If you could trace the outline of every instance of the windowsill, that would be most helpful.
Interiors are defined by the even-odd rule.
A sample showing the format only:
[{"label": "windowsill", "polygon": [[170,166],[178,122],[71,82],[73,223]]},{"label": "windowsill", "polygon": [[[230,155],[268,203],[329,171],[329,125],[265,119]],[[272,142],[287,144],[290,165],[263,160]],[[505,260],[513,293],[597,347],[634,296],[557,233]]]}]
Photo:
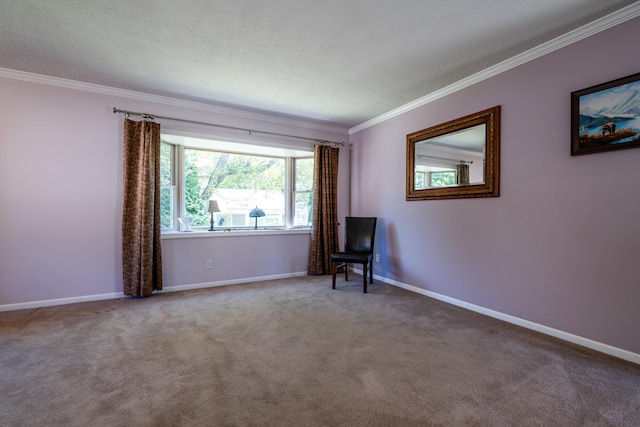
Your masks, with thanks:
[{"label": "windowsill", "polygon": [[239,229],[226,231],[221,227],[216,229],[216,231],[209,231],[206,229],[195,229],[189,232],[182,232],[175,230],[162,231],[161,235],[161,239],[199,238],[218,237],[236,237],[245,236],[268,235],[297,234],[310,234],[311,228],[276,229],[267,229],[263,228],[253,229]]}]

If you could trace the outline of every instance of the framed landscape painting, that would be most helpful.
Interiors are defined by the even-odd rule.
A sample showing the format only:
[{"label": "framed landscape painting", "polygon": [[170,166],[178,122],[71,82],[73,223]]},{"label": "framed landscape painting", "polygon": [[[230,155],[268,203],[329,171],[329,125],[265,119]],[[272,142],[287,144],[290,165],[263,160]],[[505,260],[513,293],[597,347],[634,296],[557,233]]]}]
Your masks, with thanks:
[{"label": "framed landscape painting", "polygon": [[571,93],[571,155],[578,155],[630,148],[640,147],[640,73]]}]

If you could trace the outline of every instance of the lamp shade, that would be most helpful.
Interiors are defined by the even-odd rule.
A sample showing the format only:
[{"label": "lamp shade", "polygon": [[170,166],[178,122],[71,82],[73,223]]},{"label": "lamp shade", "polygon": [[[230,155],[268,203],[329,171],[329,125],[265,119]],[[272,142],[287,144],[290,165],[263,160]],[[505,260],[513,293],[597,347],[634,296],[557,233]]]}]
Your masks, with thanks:
[{"label": "lamp shade", "polygon": [[256,206],[256,208],[252,209],[249,214],[250,217],[254,218],[263,217],[266,215],[264,211]]},{"label": "lamp shade", "polygon": [[219,205],[218,207],[218,202],[215,200],[210,200],[208,201],[207,212],[211,213],[220,212]]}]

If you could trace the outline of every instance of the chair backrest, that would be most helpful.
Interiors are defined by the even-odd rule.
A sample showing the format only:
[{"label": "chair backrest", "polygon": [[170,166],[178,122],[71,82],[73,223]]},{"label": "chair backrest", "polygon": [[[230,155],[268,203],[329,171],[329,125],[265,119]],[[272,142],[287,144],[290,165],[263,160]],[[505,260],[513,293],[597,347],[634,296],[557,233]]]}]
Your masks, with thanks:
[{"label": "chair backrest", "polygon": [[373,254],[377,217],[346,217],[345,230],[345,252],[355,252]]}]

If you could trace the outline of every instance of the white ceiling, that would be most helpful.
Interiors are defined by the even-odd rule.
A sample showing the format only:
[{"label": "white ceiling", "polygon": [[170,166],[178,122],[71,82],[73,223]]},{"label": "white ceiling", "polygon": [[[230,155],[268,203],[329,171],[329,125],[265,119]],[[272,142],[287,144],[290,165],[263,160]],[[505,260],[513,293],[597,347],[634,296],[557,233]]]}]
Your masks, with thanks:
[{"label": "white ceiling", "polygon": [[0,0],[0,67],[210,104],[309,120],[349,128],[408,103],[638,1],[634,0],[232,0],[106,0]]}]

